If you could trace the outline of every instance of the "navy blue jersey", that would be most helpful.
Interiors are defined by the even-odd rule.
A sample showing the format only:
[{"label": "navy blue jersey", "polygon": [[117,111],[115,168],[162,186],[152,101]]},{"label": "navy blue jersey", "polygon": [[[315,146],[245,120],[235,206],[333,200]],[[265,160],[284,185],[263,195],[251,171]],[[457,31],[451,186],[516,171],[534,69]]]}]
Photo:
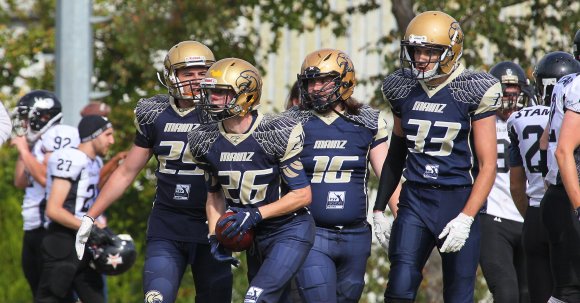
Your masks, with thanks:
[{"label": "navy blue jersey", "polygon": [[364,105],[357,116],[344,113],[346,119],[332,111],[325,115],[309,111],[303,111],[295,107],[284,113],[302,122],[305,134],[304,147],[301,156],[312,190],[312,202],[309,208],[318,225],[345,226],[366,220],[368,201],[367,190],[369,153],[371,149],[388,139],[388,133],[385,116],[379,115],[379,111]]},{"label": "navy blue jersey", "polygon": [[[277,115],[265,115],[254,113],[252,125],[247,133],[241,134],[226,133],[222,123],[206,124],[189,133],[189,145],[194,158],[212,177],[217,186],[209,186],[208,191],[216,192],[222,190],[229,207],[259,207],[276,201],[288,190],[300,189],[309,185],[299,155],[303,147],[304,136],[301,124],[288,117]],[[258,227],[266,226],[270,222],[274,223],[278,218],[261,221]]]},{"label": "navy blue jersey", "polygon": [[174,99],[166,95],[158,95],[153,97],[139,100],[135,112],[135,121],[137,128],[135,145],[144,148],[152,149],[158,164],[155,174],[157,178],[157,186],[153,209],[149,219],[148,236],[167,238],[172,240],[201,242],[206,244],[208,231],[206,222],[205,205],[207,194],[203,170],[197,167],[193,160],[187,145],[187,133],[198,128],[200,124],[197,110],[180,110],[175,105]]},{"label": "navy blue jersey", "polygon": [[404,75],[398,70],[385,78],[382,87],[383,93],[395,116],[401,119],[401,124],[406,140],[408,151],[404,177],[409,181],[426,184],[449,185],[472,185],[477,173],[477,160],[474,153],[471,122],[494,115],[498,107],[501,94],[501,87],[497,79],[486,73],[471,71],[459,66],[444,83],[432,89],[422,81],[418,81]]}]

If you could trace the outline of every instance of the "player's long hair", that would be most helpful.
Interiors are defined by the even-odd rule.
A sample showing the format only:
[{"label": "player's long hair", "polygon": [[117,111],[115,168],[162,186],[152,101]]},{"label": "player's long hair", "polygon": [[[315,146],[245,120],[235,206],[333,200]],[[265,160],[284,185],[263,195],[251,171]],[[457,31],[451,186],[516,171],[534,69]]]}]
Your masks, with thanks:
[{"label": "player's long hair", "polygon": [[341,101],[345,109],[346,113],[347,113],[351,115],[358,115],[363,104],[361,103],[353,97],[352,96],[347,99],[348,100]]}]

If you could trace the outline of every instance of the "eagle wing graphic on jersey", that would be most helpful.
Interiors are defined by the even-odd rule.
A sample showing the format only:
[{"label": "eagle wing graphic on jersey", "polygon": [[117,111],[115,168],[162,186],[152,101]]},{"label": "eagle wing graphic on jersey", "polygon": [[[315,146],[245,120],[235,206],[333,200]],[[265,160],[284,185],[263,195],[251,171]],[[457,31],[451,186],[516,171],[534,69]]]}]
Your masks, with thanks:
[{"label": "eagle wing graphic on jersey", "polygon": [[418,85],[418,81],[412,78],[412,75],[404,75],[411,72],[406,70],[404,71],[398,70],[393,73],[385,78],[382,85],[382,90],[384,97],[388,100],[395,100],[402,99],[408,96],[414,86]]},{"label": "eagle wing graphic on jersey", "polygon": [[[295,120],[285,115],[265,115],[259,126],[253,131],[252,135],[264,150],[267,154],[276,156],[280,158],[284,156],[289,143],[290,136],[292,132],[299,123]],[[303,137],[301,141],[303,143]]]},{"label": "eagle wing graphic on jersey", "polygon": [[297,106],[295,106],[282,113],[282,115],[288,116],[304,125],[314,116],[311,111],[307,110],[302,110]]},{"label": "eagle wing graphic on jersey", "polygon": [[380,112],[374,109],[367,105],[363,105],[359,110],[359,114],[355,115],[350,114],[346,112],[343,115],[349,119],[356,122],[361,125],[363,125],[367,128],[375,131],[378,127],[378,117]]},{"label": "eagle wing graphic on jersey", "polygon": [[188,133],[188,141],[190,146],[190,150],[195,160],[198,161],[205,155],[206,155],[213,144],[218,138],[220,134],[218,125],[216,122],[211,124],[201,124],[200,127]]},{"label": "eagle wing graphic on jersey", "polygon": [[[137,125],[145,125],[154,123],[158,117],[169,105],[169,95],[157,95],[150,98],[146,98],[139,100],[135,109],[135,121]],[[140,126],[138,129],[141,132]]]},{"label": "eagle wing graphic on jersey", "polygon": [[[449,83],[449,87],[454,99],[460,102],[471,104],[478,104],[488,90],[499,81],[491,75],[486,73],[470,71],[471,70],[465,70],[462,74]],[[500,95],[496,96],[499,100]]]}]

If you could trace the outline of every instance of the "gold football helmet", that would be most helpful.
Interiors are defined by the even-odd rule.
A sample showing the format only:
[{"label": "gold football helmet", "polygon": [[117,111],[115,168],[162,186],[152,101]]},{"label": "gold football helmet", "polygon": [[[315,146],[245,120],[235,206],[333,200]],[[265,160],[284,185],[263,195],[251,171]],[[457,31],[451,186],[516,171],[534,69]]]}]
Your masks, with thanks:
[{"label": "gold football helmet", "polygon": [[[333,49],[321,49],[308,54],[305,58],[301,67],[301,72],[297,76],[299,84],[302,106],[307,109],[313,109],[319,112],[324,112],[328,110],[339,101],[346,101],[353,93],[356,82],[354,64],[347,54],[339,50]],[[320,89],[308,92],[308,82],[322,77],[331,77],[329,81]]]},{"label": "gold football helmet", "polygon": [[[220,121],[237,116],[244,116],[258,107],[261,95],[262,83],[262,79],[258,70],[251,64],[241,59],[235,58],[227,58],[218,61],[212,65],[208,71],[205,79],[201,81],[202,101],[200,107],[206,112],[213,121]],[[215,104],[212,100],[212,94],[217,94],[219,93],[228,93],[232,96],[221,104]]]},{"label": "gold football helmet", "polygon": [[[177,99],[193,100],[199,98],[194,93],[194,82],[198,82],[198,79],[194,80],[180,81],[176,74],[177,70],[185,67],[198,66],[202,66],[208,68],[215,62],[215,58],[212,52],[208,47],[201,43],[196,41],[183,41],[173,46],[166,55],[164,62],[164,81],[170,95]],[[189,86],[189,90],[184,89]]]},{"label": "gold football helmet", "polygon": [[[413,18],[407,27],[404,37],[401,43],[400,59],[402,68],[410,68],[417,79],[422,79],[426,80],[447,75],[453,72],[456,68],[462,55],[464,35],[459,23],[452,17],[442,12],[436,11],[428,11],[420,14]],[[417,62],[414,56],[414,50],[418,47],[426,48],[433,51],[433,54],[441,54],[438,56],[433,55],[428,62]],[[427,71],[419,71],[416,67],[417,63],[435,63],[435,67]]]}]

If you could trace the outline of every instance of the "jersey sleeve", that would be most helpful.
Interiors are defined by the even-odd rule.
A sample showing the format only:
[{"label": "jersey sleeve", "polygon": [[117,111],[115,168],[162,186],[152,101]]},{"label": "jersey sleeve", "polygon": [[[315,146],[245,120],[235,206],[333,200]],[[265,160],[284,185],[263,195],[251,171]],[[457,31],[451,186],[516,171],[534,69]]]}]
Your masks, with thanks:
[{"label": "jersey sleeve", "polygon": [[60,151],[52,154],[48,161],[48,165],[47,176],[54,178],[60,178],[70,180],[71,182],[76,181],[79,177],[85,165],[84,161],[85,157],[81,157],[76,149],[64,149]]},{"label": "jersey sleeve", "polygon": [[65,125],[56,125],[51,128],[45,133],[41,137],[41,150],[45,153],[50,153],[55,151],[59,149],[71,147],[77,147],[80,143],[79,135],[77,129],[71,126]]},{"label": "jersey sleeve", "polygon": [[497,82],[487,89],[479,101],[479,105],[473,113],[473,120],[477,120],[488,117],[495,114],[499,107],[500,102],[502,93],[501,84]]},{"label": "jersey sleeve", "polygon": [[565,95],[566,97],[564,106],[566,110],[571,110],[577,113],[580,113],[580,75],[577,75],[570,85],[567,87]]},{"label": "jersey sleeve", "polygon": [[382,92],[387,106],[392,111],[393,115],[400,117],[401,113],[401,109],[400,105],[410,93],[413,88],[418,85],[418,81],[416,81],[410,71],[404,70],[399,69],[394,72],[386,77],[383,81],[382,88]]},{"label": "jersey sleeve", "polygon": [[303,149],[304,139],[304,132],[301,124],[298,122],[292,130],[288,139],[288,143],[284,154],[280,161],[280,168],[283,181],[287,184],[289,189],[293,190],[303,188],[309,185],[309,183],[302,163],[299,156]]},{"label": "jersey sleeve", "polygon": [[155,123],[161,113],[169,106],[169,97],[166,95],[158,95],[153,97],[139,100],[135,109],[135,118],[134,122],[136,129],[136,134],[134,142],[137,146],[144,148],[153,148],[155,143],[155,138],[156,134]]},{"label": "jersey sleeve", "polygon": [[211,170],[204,170],[205,172],[204,174],[206,183],[206,187],[208,191],[213,193],[218,192],[221,190],[221,186],[217,177]]},{"label": "jersey sleeve", "polygon": [[[376,133],[371,144],[371,149],[384,142],[388,141],[389,135],[392,131],[392,123],[388,123],[389,119],[388,115],[393,113],[389,110],[385,111],[380,111],[378,116]],[[390,120],[392,121],[392,117]]]},{"label": "jersey sleeve", "polygon": [[[523,163],[519,146],[519,141],[516,130],[512,123],[508,120],[508,135],[510,139],[509,152],[509,163],[510,167],[519,167],[523,166]],[[512,117],[513,119],[513,114]]]}]

